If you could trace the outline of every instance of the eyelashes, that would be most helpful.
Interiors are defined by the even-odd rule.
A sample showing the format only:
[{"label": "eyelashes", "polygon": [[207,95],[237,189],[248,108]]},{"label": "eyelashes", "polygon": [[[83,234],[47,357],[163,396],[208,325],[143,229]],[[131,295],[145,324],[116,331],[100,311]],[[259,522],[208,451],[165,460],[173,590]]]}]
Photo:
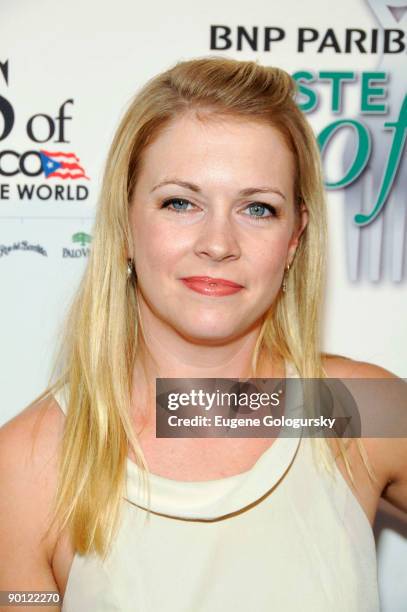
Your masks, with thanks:
[{"label": "eyelashes", "polygon": [[[279,217],[279,213],[277,209],[273,206],[269,204],[258,202],[252,202],[246,206],[245,210],[254,208],[267,210],[270,214],[268,215],[256,215],[250,214],[244,215],[252,219],[258,222],[264,221],[268,221]],[[184,198],[171,198],[164,201],[160,209],[167,209],[172,212],[180,214],[184,214],[189,211],[185,208],[174,208],[170,206],[176,204],[188,205],[195,206],[190,201]]]}]

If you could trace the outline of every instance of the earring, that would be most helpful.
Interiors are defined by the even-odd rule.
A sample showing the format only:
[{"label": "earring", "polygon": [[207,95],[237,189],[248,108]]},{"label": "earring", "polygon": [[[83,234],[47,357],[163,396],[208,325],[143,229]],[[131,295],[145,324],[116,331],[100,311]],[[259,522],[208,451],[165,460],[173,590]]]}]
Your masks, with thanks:
[{"label": "earring", "polygon": [[137,275],[136,275],[134,263],[133,259],[128,259],[127,262],[127,279],[130,280],[134,275],[134,280],[138,279],[137,278]]},{"label": "earring", "polygon": [[287,266],[285,269],[285,271],[282,284],[282,291],[285,293],[287,290],[287,280],[288,272],[290,268],[290,264],[287,264]]}]

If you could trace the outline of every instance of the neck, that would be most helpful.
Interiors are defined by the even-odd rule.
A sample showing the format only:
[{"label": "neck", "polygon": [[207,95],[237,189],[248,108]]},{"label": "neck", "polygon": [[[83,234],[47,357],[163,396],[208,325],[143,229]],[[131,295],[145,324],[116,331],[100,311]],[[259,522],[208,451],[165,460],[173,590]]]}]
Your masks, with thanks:
[{"label": "neck", "polygon": [[[148,311],[142,312],[142,324],[139,328],[138,348],[133,375],[133,388],[137,397],[137,404],[139,408],[155,405],[155,378],[238,378],[245,379],[253,377],[252,364],[252,357],[262,326],[262,319],[242,336],[220,343],[206,343],[184,337],[171,327]],[[259,367],[255,376],[264,377],[282,376],[284,371],[280,361],[263,353],[259,357]]]}]

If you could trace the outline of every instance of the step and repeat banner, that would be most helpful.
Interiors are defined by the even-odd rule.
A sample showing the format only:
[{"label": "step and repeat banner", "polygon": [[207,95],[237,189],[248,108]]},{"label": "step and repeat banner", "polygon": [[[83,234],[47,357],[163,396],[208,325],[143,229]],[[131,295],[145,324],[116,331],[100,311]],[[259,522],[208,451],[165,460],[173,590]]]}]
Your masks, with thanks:
[{"label": "step and repeat banner", "polygon": [[[406,148],[407,107],[406,96],[407,0],[344,0],[340,2],[256,0],[230,3],[211,0],[193,4],[184,0],[153,0],[144,5],[133,0],[72,2],[63,5],[50,0],[3,0],[0,6],[0,254],[1,424],[23,409],[46,386],[61,323],[86,265],[92,240],[92,230],[104,161],[116,127],[133,94],[147,79],[180,60],[209,55],[255,61],[281,67],[293,75],[299,86],[298,102],[314,128],[322,153],[329,219],[328,278],[324,324],[324,350],[381,365],[401,377],[407,377],[407,179]],[[407,610],[407,561],[406,528],[400,516],[379,515],[376,527],[383,609],[392,612]]]}]

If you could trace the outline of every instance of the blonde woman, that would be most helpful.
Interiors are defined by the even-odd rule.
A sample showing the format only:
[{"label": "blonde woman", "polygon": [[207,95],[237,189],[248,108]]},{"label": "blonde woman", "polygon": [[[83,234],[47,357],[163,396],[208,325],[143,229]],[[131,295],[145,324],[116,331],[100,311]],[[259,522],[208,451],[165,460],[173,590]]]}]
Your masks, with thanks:
[{"label": "blonde woman", "polygon": [[155,378],[340,377],[393,377],[380,367],[321,353],[319,332],[324,271],[326,225],[319,156],[312,131],[294,101],[294,83],[284,71],[229,59],[207,58],[181,62],[151,80],[134,98],[117,131],[107,161],[88,266],[68,319],[56,379],[42,396],[1,430],[1,590],[59,590],[65,612],[116,610],[123,612],[308,611],[372,612],[379,610],[374,539],[371,528],[380,496],[407,511],[407,453],[405,441],[380,439],[329,442],[304,438],[155,438]]}]

